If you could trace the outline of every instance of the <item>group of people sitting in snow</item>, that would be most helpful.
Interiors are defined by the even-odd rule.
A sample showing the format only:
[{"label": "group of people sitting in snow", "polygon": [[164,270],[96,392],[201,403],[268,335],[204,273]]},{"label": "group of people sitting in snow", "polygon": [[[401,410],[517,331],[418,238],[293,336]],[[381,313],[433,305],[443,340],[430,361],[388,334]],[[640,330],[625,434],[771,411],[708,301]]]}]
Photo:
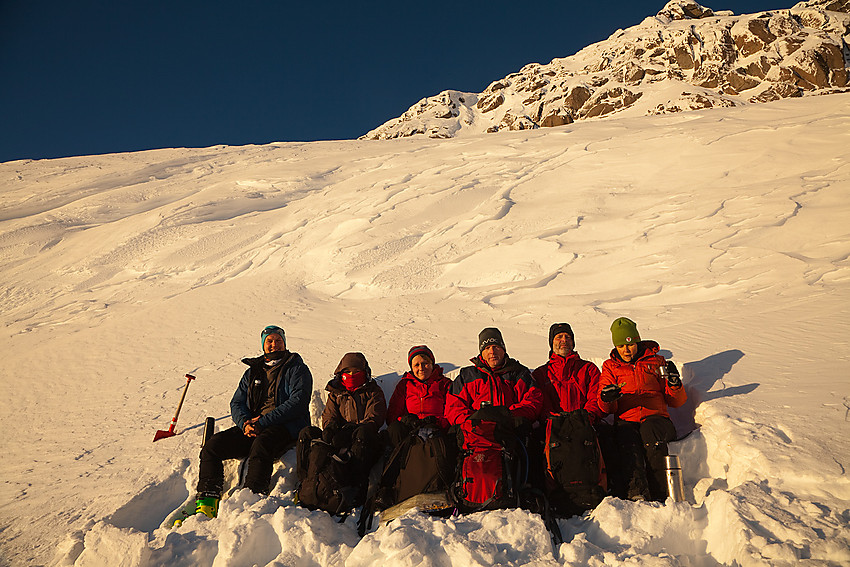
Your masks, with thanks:
[{"label": "group of people sitting in snow", "polygon": [[242,360],[248,366],[231,401],[233,427],[213,435],[202,447],[195,511],[215,518],[224,486],[224,459],[246,459],[242,486],[262,495],[269,493],[273,463],[296,446],[299,504],[344,516],[361,504],[364,510],[386,510],[418,493],[439,495],[446,504],[432,508],[453,513],[514,506],[552,510],[566,517],[594,507],[607,495],[630,499],[662,501],[667,497],[664,459],[677,433],[666,408],[684,405],[687,396],[675,365],[661,357],[657,342],[641,339],[635,322],[621,316],[610,327],[614,347],[601,369],[575,352],[575,337],[569,323],[554,323],[549,330],[549,360],[533,371],[509,356],[500,330],[486,327],[478,336],[478,355],[450,381],[431,350],[422,344],[408,351],[409,370],[401,377],[387,405],[383,390],[373,378],[366,356],[358,352],[344,354],[326,388],[327,399],[321,418],[321,428],[310,425],[309,405],[313,388],[311,372],[300,355],[287,349],[284,330],[273,325],[261,330],[263,355]]}]

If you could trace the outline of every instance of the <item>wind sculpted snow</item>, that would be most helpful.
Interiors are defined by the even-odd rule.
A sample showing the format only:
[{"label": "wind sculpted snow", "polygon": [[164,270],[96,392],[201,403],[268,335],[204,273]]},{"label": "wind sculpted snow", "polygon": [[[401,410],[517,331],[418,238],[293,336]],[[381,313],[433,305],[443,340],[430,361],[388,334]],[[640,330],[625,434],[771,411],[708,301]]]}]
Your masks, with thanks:
[{"label": "wind sculpted snow", "polygon": [[[0,285],[3,413],[0,562],[12,565],[660,565],[845,565],[850,563],[850,440],[848,365],[850,254],[850,95],[844,94],[693,113],[603,120],[548,129],[450,140],[349,141],[183,149],[0,164]],[[611,348],[608,327],[617,316],[629,316],[681,366],[690,401],[674,416],[684,439],[671,445],[684,464],[687,503],[650,504],[607,499],[587,517],[560,520],[566,542],[554,549],[539,517],[514,509],[443,520],[411,513],[358,539],[352,517],[340,525],[325,514],[293,507],[294,453],[287,454],[275,471],[269,498],[239,490],[223,502],[219,519],[191,518],[180,528],[167,529],[169,518],[193,493],[201,428],[207,414],[229,427],[229,400],[243,369],[240,358],[260,352],[259,331],[270,322],[286,328],[289,348],[302,354],[314,374],[313,418],[321,411],[323,388],[343,352],[363,351],[388,397],[404,370],[410,345],[428,343],[447,373],[464,365],[476,351],[477,332],[489,325],[502,329],[510,354],[532,368],[546,361],[549,324],[569,320],[581,354],[601,364]],[[177,424],[179,436],[152,443],[153,433],[168,426],[188,373],[196,374]]]}]

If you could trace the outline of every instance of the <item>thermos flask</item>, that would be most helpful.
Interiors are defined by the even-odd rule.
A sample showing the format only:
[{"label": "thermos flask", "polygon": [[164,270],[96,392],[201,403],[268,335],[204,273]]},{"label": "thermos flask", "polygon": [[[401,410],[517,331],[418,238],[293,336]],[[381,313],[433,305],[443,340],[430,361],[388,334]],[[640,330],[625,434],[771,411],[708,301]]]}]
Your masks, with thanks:
[{"label": "thermos flask", "polygon": [[668,496],[675,502],[681,502],[685,501],[682,473],[680,461],[678,455],[669,455],[665,457]]}]

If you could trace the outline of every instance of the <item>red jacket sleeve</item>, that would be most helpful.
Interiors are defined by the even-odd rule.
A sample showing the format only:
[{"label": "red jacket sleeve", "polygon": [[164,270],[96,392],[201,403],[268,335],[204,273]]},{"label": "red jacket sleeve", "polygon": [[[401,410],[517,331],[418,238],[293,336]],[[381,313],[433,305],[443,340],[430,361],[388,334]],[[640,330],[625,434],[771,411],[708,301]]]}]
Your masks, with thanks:
[{"label": "red jacket sleeve", "polygon": [[588,362],[582,368],[582,385],[586,393],[586,402],[584,407],[591,415],[591,419],[595,420],[605,416],[605,412],[599,406],[599,394],[601,373],[594,363]]},{"label": "red jacket sleeve", "polygon": [[606,360],[603,365],[598,384],[597,400],[599,409],[606,414],[613,414],[617,412],[617,401],[609,402],[602,401],[599,395],[604,387],[608,385],[617,383],[616,378],[613,373],[610,362]]},{"label": "red jacket sleeve", "polygon": [[451,424],[448,420],[445,415],[445,399],[450,391],[451,385],[451,381],[446,378],[443,378],[439,386],[439,391],[443,398],[443,406],[440,414],[437,418],[438,426],[443,429],[448,428]]},{"label": "red jacket sleeve", "polygon": [[446,394],[445,416],[450,424],[459,424],[465,421],[474,411],[472,408],[472,400],[464,387],[456,394],[451,390]]},{"label": "red jacket sleeve", "polygon": [[514,391],[518,401],[508,408],[514,416],[521,417],[533,422],[537,420],[540,415],[543,405],[543,395],[541,390],[535,386],[529,372],[527,381],[518,379],[514,386]]},{"label": "red jacket sleeve", "polygon": [[552,398],[557,399],[557,393],[548,376],[548,364],[544,364],[533,371],[532,376],[534,381],[541,393],[542,403],[539,417],[540,421],[554,414],[557,405],[553,405]]},{"label": "red jacket sleeve", "polygon": [[687,400],[687,394],[683,386],[681,385],[675,388],[670,387],[669,384],[665,384],[665,389],[664,398],[668,406],[675,408],[682,406]]}]

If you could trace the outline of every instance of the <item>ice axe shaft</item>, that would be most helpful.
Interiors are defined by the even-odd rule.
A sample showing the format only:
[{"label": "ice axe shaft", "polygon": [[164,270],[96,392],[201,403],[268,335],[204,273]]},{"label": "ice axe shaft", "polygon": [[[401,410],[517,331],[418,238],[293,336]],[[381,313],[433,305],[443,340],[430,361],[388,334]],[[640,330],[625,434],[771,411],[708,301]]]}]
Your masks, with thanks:
[{"label": "ice axe shaft", "polygon": [[186,395],[190,382],[196,378],[190,374],[186,374],[187,381],[182,394],[181,398],[174,416],[171,422],[168,430],[158,430],[155,435],[153,442],[158,440],[176,435],[175,431],[176,423]]}]

